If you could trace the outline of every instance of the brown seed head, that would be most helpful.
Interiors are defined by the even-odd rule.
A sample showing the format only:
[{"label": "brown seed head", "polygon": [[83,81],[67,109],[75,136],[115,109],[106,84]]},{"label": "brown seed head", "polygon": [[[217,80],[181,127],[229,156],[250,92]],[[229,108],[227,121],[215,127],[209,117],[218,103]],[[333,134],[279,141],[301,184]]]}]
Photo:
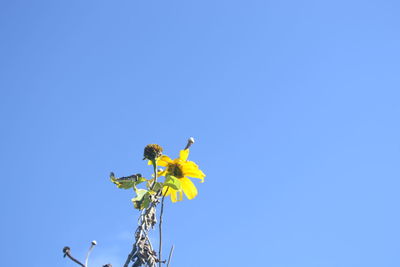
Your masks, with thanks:
[{"label": "brown seed head", "polygon": [[167,171],[169,174],[177,178],[183,178],[184,176],[183,172],[183,168],[181,164],[177,163],[170,163],[169,165],[168,163]]},{"label": "brown seed head", "polygon": [[156,144],[150,144],[146,146],[144,150],[144,159],[153,160],[155,160],[162,155],[163,150],[162,147]]}]

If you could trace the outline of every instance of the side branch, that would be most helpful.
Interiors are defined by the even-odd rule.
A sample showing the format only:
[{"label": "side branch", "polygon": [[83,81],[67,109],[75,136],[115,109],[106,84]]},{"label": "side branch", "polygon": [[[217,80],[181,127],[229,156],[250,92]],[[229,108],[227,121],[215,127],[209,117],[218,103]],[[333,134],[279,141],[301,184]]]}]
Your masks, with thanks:
[{"label": "side branch", "polygon": [[85,267],[85,265],[73,257],[70,252],[70,248],[67,246],[63,248],[64,257],[68,256],[67,257],[69,258],[74,262],[83,267]]}]

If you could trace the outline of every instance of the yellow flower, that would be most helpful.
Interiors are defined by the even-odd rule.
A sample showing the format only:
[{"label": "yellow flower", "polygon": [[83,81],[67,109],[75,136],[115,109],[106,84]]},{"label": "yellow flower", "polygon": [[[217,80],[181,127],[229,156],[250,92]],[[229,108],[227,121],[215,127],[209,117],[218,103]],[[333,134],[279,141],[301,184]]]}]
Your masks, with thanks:
[{"label": "yellow flower", "polygon": [[171,196],[171,202],[182,201],[182,190],[188,199],[192,199],[198,195],[197,189],[193,183],[188,177],[196,178],[201,179],[201,182],[204,182],[205,175],[194,162],[187,160],[189,153],[189,149],[184,149],[186,150],[181,150],[179,158],[173,160],[165,155],[161,156],[157,161],[158,166],[166,167],[166,169],[158,173],[158,176],[165,176],[170,175],[178,178],[181,184],[181,190],[179,191],[167,186],[163,187],[163,193],[166,196]]}]

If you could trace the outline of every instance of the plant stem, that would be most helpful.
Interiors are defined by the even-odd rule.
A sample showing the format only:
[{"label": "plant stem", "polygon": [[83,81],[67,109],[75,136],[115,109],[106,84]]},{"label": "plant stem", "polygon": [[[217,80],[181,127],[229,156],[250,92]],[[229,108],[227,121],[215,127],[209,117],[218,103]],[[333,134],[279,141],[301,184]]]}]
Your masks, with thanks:
[{"label": "plant stem", "polygon": [[136,250],[136,244],[134,244],[132,249],[128,256],[126,261],[124,265],[124,267],[128,267],[130,262],[131,262],[133,256]]},{"label": "plant stem", "polygon": [[85,267],[88,267],[88,262],[90,254],[95,245],[95,244],[92,243],[87,253],[85,261]]},{"label": "plant stem", "polygon": [[170,261],[171,260],[174,249],[174,245],[172,245],[169,255],[167,263],[167,267],[169,267]]},{"label": "plant stem", "polygon": [[152,190],[157,182],[157,161],[155,160],[152,161],[154,172],[154,181],[150,189]]},{"label": "plant stem", "polygon": [[63,251],[64,253],[64,257],[66,256],[73,261],[79,265],[83,267],[85,267],[85,265],[73,257],[70,252],[70,248],[68,247],[64,247]]},{"label": "plant stem", "polygon": [[162,261],[162,224],[163,218],[164,202],[165,196],[167,193],[169,189],[169,187],[168,186],[165,192],[162,197],[161,204],[160,216],[159,223],[159,258],[159,267],[161,267]]}]

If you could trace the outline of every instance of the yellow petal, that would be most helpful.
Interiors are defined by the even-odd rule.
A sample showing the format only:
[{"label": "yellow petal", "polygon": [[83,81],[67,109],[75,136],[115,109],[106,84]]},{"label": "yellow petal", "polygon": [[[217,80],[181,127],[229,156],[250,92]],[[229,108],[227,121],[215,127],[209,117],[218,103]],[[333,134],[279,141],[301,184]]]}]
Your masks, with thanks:
[{"label": "yellow petal", "polygon": [[169,189],[170,190],[172,191],[169,193],[171,196],[171,201],[174,203],[178,201],[177,198],[176,193],[178,192],[176,190],[172,189],[173,190]]},{"label": "yellow petal", "polygon": [[189,177],[201,179],[202,184],[204,181],[204,177],[206,176],[200,169],[196,168],[192,168],[185,165],[183,169],[184,175]]},{"label": "yellow petal", "polygon": [[168,156],[164,155],[162,156],[157,160],[157,164],[158,166],[167,167],[168,163],[172,162],[172,161]]},{"label": "yellow petal", "polygon": [[192,199],[197,196],[198,192],[197,189],[191,180],[185,177],[180,179],[182,189],[188,199]]},{"label": "yellow petal", "polygon": [[157,172],[157,177],[165,176],[166,174],[166,170],[161,171]]},{"label": "yellow petal", "polygon": [[172,190],[171,189],[169,186],[164,186],[163,189],[162,194],[166,196],[169,196],[170,195]]},{"label": "yellow petal", "polygon": [[184,149],[186,150],[181,150],[180,153],[179,159],[183,161],[187,161],[187,159],[189,155],[189,149]]},{"label": "yellow petal", "polygon": [[[166,167],[168,163],[172,162],[172,161],[168,156],[164,155],[162,155],[157,161],[157,166],[159,166]],[[149,160],[148,163],[148,165],[152,165],[152,161]]]},{"label": "yellow petal", "polygon": [[192,168],[198,169],[199,168],[197,164],[195,162],[191,161],[186,161],[185,164],[185,166]]},{"label": "yellow petal", "polygon": [[190,177],[197,178],[203,178],[207,176],[199,169],[185,169],[184,171],[185,175]]},{"label": "yellow petal", "polygon": [[204,178],[194,177],[189,176],[192,178],[199,179],[200,179],[200,183],[204,183]]},{"label": "yellow petal", "polygon": [[168,186],[164,186],[163,189],[162,194],[166,196],[166,197],[170,196],[171,197],[171,201],[174,203],[181,200],[181,196],[179,200],[177,197],[177,193],[178,191]]}]

